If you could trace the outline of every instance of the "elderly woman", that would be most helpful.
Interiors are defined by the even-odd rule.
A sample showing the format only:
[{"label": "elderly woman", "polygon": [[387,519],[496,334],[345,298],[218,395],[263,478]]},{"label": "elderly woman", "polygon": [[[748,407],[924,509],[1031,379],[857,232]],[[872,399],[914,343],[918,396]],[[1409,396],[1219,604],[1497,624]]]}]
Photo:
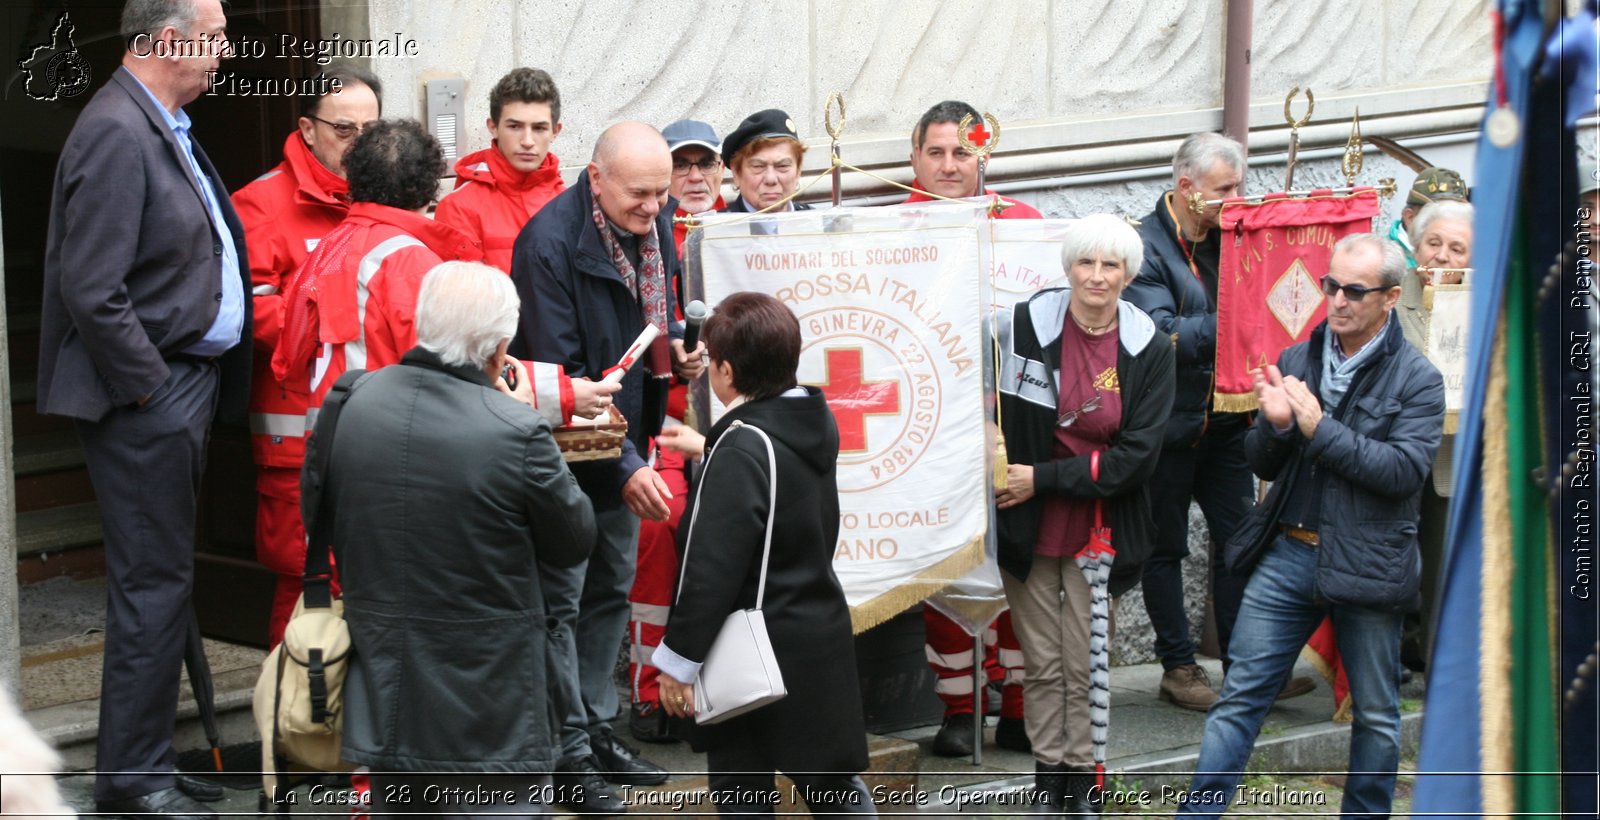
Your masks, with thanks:
[{"label": "elderly woman", "polygon": [[[755,212],[771,206],[794,193],[799,180],[801,161],[806,148],[797,135],[792,119],[781,109],[768,109],[750,115],[723,141],[722,152],[724,162],[731,170],[738,195],[726,208],[726,212]],[[811,206],[790,202],[777,210],[808,210]]]},{"label": "elderly woman", "polygon": [[[857,774],[868,766],[864,725],[848,607],[831,565],[840,522],[836,472],[839,435],[832,415],[819,389],[796,386],[801,341],[798,319],[780,301],[759,293],[737,293],[723,299],[702,329],[710,360],[709,379],[715,395],[728,409],[706,438],[708,452],[689,519],[680,587],[661,643],[654,652],[663,709],[675,716],[692,716],[699,669],[727,616],[754,606],[762,577],[764,540],[771,520],[770,556],[765,578],[764,618],[788,694],[785,698],[713,725],[696,726],[690,739],[697,751],[706,752],[709,784],[720,814],[771,817],[775,800],[773,770],[783,771],[796,783],[813,812],[874,814],[873,802]],[[777,505],[768,496],[775,471]],[[758,430],[771,439],[770,452]]]},{"label": "elderly woman", "polygon": [[1000,418],[1010,461],[1005,489],[997,490],[999,557],[1007,597],[1025,658],[1024,709],[1041,799],[1072,812],[1095,813],[1090,698],[1091,587],[1075,558],[1088,544],[1100,504],[1116,551],[1109,592],[1117,595],[1137,582],[1139,564],[1152,547],[1154,527],[1146,485],[1156,465],[1174,391],[1174,355],[1170,341],[1144,312],[1119,297],[1142,263],[1143,245],[1136,231],[1118,217],[1096,214],[1074,223],[1063,242],[1062,260],[1071,288],[1045,290],[1001,315],[998,331],[1001,356]]},{"label": "elderly woman", "polygon": [[[1410,234],[1417,266],[1412,275],[1402,277],[1402,294],[1395,310],[1406,339],[1419,350],[1425,350],[1431,322],[1431,309],[1424,304],[1424,286],[1431,284],[1462,284],[1464,269],[1471,267],[1474,207],[1463,201],[1442,200],[1428,204],[1413,218]],[[1409,670],[1424,671],[1431,641],[1429,626],[1437,592],[1438,574],[1442,564],[1449,499],[1453,494],[1453,435],[1444,436],[1434,462],[1431,481],[1424,485],[1418,535],[1423,564],[1421,614],[1408,616],[1401,658]]]}]

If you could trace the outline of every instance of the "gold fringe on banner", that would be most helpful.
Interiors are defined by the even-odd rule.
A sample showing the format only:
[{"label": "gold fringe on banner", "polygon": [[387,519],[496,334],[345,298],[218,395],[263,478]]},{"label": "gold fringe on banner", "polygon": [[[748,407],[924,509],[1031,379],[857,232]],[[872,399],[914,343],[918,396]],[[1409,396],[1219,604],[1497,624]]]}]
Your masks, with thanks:
[{"label": "gold fringe on banner", "polygon": [[[1313,667],[1327,682],[1331,689],[1336,679],[1335,671],[1325,658],[1307,646],[1302,646],[1299,657]],[[1353,722],[1353,697],[1348,691],[1345,697],[1336,707],[1336,711],[1330,719],[1334,722],[1349,723]]]},{"label": "gold fringe on banner", "polygon": [[1212,403],[1213,410],[1217,412],[1250,412],[1258,409],[1258,404],[1253,391],[1240,394],[1234,394],[1218,392],[1214,392]]},{"label": "gold fringe on banner", "polygon": [[[1480,677],[1478,685],[1481,708],[1480,753],[1482,804],[1484,816],[1510,815],[1515,809],[1515,784],[1507,773],[1515,770],[1511,700],[1511,601],[1510,582],[1514,573],[1509,487],[1509,447],[1507,414],[1503,401],[1486,401],[1484,410],[1482,479],[1483,497],[1480,639]],[[1506,359],[1508,354],[1505,332],[1495,333],[1486,396],[1504,396],[1509,386]],[[1498,326],[1502,332],[1506,324],[1502,313]]]},{"label": "gold fringe on banner", "polygon": [[984,535],[980,534],[937,564],[922,571],[901,585],[851,609],[852,633],[859,634],[890,619],[967,574],[985,560]]}]

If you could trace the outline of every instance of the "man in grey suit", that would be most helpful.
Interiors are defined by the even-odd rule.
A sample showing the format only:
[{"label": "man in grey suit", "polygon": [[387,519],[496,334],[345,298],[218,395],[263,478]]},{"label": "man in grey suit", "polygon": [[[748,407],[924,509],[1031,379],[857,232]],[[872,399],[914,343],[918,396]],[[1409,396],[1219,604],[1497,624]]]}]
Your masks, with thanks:
[{"label": "man in grey suit", "polygon": [[181,108],[206,90],[207,75],[226,54],[225,17],[218,0],[129,0],[120,23],[126,50],[120,67],[85,108],[63,148],[55,178],[46,256],[38,394],[40,411],[74,418],[101,510],[108,581],[108,602],[95,796],[100,814],[154,813],[193,818],[215,817],[178,788],[172,739],[193,579],[195,517],[208,431],[215,414],[243,415],[250,373],[248,281],[242,230],[215,168],[189,133],[190,120]]}]

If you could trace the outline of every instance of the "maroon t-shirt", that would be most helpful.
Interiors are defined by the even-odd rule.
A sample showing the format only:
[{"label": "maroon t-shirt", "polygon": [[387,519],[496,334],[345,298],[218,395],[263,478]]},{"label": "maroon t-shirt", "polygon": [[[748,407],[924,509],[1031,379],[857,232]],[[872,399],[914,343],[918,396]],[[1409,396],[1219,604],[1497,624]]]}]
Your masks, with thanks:
[{"label": "maroon t-shirt", "polygon": [[[1107,448],[1112,437],[1120,427],[1122,404],[1116,366],[1119,334],[1114,330],[1098,335],[1087,334],[1069,316],[1062,336],[1061,367],[1059,375],[1058,418],[1052,450],[1052,460],[1083,456]],[[1042,509],[1036,548],[1037,554],[1050,557],[1074,557],[1087,543],[1093,522],[1094,504],[1093,499],[1041,493]]]}]

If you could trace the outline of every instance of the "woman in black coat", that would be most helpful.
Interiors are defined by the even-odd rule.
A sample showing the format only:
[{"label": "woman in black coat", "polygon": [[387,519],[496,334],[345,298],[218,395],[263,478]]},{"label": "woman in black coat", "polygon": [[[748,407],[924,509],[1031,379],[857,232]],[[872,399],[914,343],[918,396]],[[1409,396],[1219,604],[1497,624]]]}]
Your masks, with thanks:
[{"label": "woman in black coat", "polygon": [[[857,775],[868,763],[850,619],[844,594],[831,566],[840,521],[836,474],[839,434],[823,395],[814,388],[797,386],[796,376],[801,340],[797,318],[781,303],[766,294],[740,293],[724,298],[702,330],[711,362],[709,380],[718,398],[728,409],[707,437],[708,458],[693,503],[679,592],[653,663],[660,669],[661,706],[672,716],[693,715],[694,691],[701,665],[728,614],[755,606],[769,515],[774,516],[763,611],[772,646],[788,692],[788,697],[712,726],[696,726],[690,738],[696,750],[706,752],[710,783],[720,814],[770,817],[776,800],[773,770],[788,774],[813,812],[875,814],[871,798]],[[761,430],[771,437],[773,456],[757,432],[734,426],[735,421]],[[779,503],[773,510],[768,495],[775,468]]]}]

